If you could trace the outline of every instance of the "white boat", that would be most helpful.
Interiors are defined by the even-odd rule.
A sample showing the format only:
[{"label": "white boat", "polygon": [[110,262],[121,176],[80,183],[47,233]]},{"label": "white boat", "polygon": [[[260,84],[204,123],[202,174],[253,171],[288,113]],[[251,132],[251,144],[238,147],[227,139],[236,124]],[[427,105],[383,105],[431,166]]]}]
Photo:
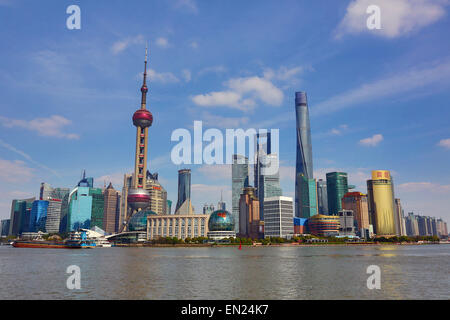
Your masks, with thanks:
[{"label": "white boat", "polygon": [[108,247],[112,247],[112,245],[108,240],[104,239],[98,239],[96,242],[96,246],[99,247],[104,247],[104,248]]}]

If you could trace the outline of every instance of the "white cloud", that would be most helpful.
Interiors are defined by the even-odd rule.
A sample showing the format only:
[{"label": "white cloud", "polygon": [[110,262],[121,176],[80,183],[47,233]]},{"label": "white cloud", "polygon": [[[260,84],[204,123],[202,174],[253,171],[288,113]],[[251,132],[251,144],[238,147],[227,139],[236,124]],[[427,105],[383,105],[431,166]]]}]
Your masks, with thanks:
[{"label": "white cloud", "polygon": [[341,135],[346,131],[348,130],[348,125],[344,124],[342,125],[341,125],[337,128],[333,128],[330,130],[330,134],[333,135]]},{"label": "white cloud", "polygon": [[195,0],[176,0],[175,4],[175,8],[178,9],[182,10],[186,12],[187,11],[193,13],[198,13],[198,8],[197,4]]},{"label": "white cloud", "polygon": [[398,185],[399,190],[403,192],[415,192],[430,191],[436,193],[449,193],[450,191],[450,185],[442,185],[434,183],[428,182],[408,182],[410,183],[405,183]]},{"label": "white cloud", "polygon": [[142,35],[138,35],[133,37],[128,37],[124,39],[114,42],[111,48],[111,49],[114,54],[118,54],[126,49],[131,45],[139,44],[143,44],[144,42],[144,38]]},{"label": "white cloud", "polygon": [[264,74],[264,78],[272,80],[286,81],[291,83],[293,82],[298,83],[297,78],[297,77],[305,71],[305,68],[300,66],[298,67],[288,68],[284,66],[281,66],[278,70],[274,70],[270,68],[265,69]]},{"label": "white cloud", "polygon": [[[298,83],[298,75],[302,73],[305,69],[304,67],[297,67],[289,68],[283,66],[276,70],[269,68],[265,69],[262,77],[258,76],[253,76],[233,78],[223,83],[226,90],[197,95],[192,98],[193,102],[200,106],[226,106],[243,110],[250,110],[259,102],[272,106],[278,107],[282,104],[284,97],[283,91],[274,84],[274,82],[288,83],[291,85]],[[226,68],[220,65],[218,66],[208,67],[200,70],[198,74],[201,75],[208,73],[221,73],[226,72]]]},{"label": "white cloud", "polygon": [[193,40],[190,44],[190,45],[192,48],[197,49],[198,47],[198,42],[194,41]]},{"label": "white cloud", "polygon": [[445,139],[439,140],[441,141],[437,144],[440,146],[447,149],[450,149],[450,138],[449,139]]},{"label": "white cloud", "polygon": [[221,116],[207,112],[203,112],[205,113],[202,113],[201,119],[205,125],[214,127],[219,128],[239,128],[249,123],[249,118],[247,117],[227,117]]},{"label": "white cloud", "polygon": [[168,39],[163,37],[160,37],[156,39],[156,45],[162,48],[166,48],[169,47],[169,43]]},{"label": "white cloud", "polygon": [[174,83],[179,82],[179,80],[173,73],[169,72],[164,72],[160,73],[156,71],[153,69],[149,69],[147,72],[150,80],[154,82],[157,82],[165,84],[168,83]]},{"label": "white cloud", "polygon": [[279,89],[271,82],[267,79],[254,76],[255,77],[240,78],[232,79],[228,81],[227,86],[236,92],[243,94],[250,93],[255,100],[259,99],[269,105],[276,106],[280,106],[283,100],[283,92]]},{"label": "white cloud", "polygon": [[280,106],[283,100],[283,92],[267,79],[256,76],[251,77],[229,79],[225,84],[228,90],[207,93],[194,96],[192,100],[196,105],[205,107],[226,106],[224,107],[236,108],[244,111],[253,109],[257,102],[257,100],[272,106]]},{"label": "white cloud", "polygon": [[39,135],[53,137],[71,139],[79,139],[79,135],[74,133],[64,133],[62,130],[66,127],[71,124],[70,120],[58,115],[53,115],[48,118],[38,118],[30,120],[13,119],[0,116],[0,122],[4,127],[11,128],[17,127],[37,132]]},{"label": "white cloud", "polygon": [[[353,34],[365,32],[369,32],[372,34],[388,38],[394,38],[409,34],[435,22],[442,18],[445,14],[445,7],[448,1],[430,0],[355,0],[348,5],[346,14],[338,26],[336,32],[336,38],[339,38],[346,34]],[[381,29],[368,30],[367,26],[367,20],[370,14],[365,13],[369,5],[376,5],[380,7],[380,13]]]},{"label": "white cloud", "polygon": [[197,95],[191,98],[196,105],[204,107],[210,107],[223,106],[227,107],[236,108],[242,110],[252,109],[256,103],[252,100],[248,99],[242,99],[242,95],[238,93],[231,91],[221,91],[217,92],[212,92],[204,94]]},{"label": "white cloud", "polygon": [[27,182],[31,180],[34,175],[33,173],[33,169],[26,166],[25,162],[17,160],[13,161],[5,160],[0,158],[0,181],[7,183],[14,183]]},{"label": "white cloud", "polygon": [[191,71],[187,69],[183,69],[185,70],[182,70],[183,77],[185,81],[186,82],[190,82],[192,77],[191,75]]},{"label": "white cloud", "polygon": [[416,91],[420,88],[433,84],[437,84],[441,85],[450,83],[450,61],[447,60],[427,68],[419,69],[415,68],[406,72],[400,73],[369,83],[365,83],[354,89],[332,97],[316,105],[311,111],[311,115],[315,116],[338,111],[349,107],[353,105],[361,105],[365,102],[374,101],[397,94],[404,93],[412,91]]},{"label": "white cloud", "polygon": [[213,66],[204,68],[198,72],[199,77],[201,75],[203,75],[209,73],[223,73],[227,71],[227,70],[223,65],[219,65],[217,66]]},{"label": "white cloud", "polygon": [[50,168],[32,159],[32,157],[26,153],[3,141],[4,140],[0,139],[0,146],[1,146],[11,151],[20,155],[27,160],[35,165],[40,167],[50,172],[55,175],[55,176],[60,177],[60,176],[57,172]]},{"label": "white cloud", "polygon": [[363,139],[359,141],[359,144],[365,146],[369,146],[373,147],[378,145],[384,139],[382,135],[380,134],[376,134],[371,137]]}]

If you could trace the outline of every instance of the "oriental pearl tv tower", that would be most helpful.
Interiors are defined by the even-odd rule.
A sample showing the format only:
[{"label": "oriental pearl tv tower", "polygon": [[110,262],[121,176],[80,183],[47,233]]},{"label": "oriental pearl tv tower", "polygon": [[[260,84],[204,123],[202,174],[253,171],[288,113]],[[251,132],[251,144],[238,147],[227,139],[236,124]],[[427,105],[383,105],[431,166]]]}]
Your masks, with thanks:
[{"label": "oriental pearl tv tower", "polygon": [[136,147],[134,173],[132,183],[132,187],[128,191],[127,201],[128,205],[127,214],[123,228],[125,228],[132,216],[139,211],[149,207],[150,196],[146,188],[147,157],[148,139],[148,128],[152,125],[153,119],[152,113],[146,109],[146,97],[148,90],[146,83],[147,73],[147,48],[146,46],[145,65],[143,79],[143,84],[141,88],[141,107],[134,114],[132,118],[134,126],[136,126]]}]

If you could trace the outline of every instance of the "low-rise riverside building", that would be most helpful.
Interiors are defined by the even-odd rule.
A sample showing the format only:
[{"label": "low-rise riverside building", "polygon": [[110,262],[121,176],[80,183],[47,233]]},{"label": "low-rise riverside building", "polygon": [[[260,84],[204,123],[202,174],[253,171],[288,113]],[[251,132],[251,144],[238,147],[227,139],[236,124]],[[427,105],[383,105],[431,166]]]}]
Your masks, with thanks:
[{"label": "low-rise riverside building", "polygon": [[181,239],[200,237],[207,237],[208,231],[208,222],[209,214],[189,214],[187,215],[151,215],[147,217],[147,240],[154,240],[163,237],[175,237]]}]

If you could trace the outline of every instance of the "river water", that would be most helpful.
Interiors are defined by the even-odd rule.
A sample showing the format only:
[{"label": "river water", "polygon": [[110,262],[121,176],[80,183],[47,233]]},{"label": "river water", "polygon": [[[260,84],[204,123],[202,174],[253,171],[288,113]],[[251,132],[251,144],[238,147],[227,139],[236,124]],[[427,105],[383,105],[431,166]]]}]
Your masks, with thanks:
[{"label": "river water", "polygon": [[[70,249],[35,249],[0,246],[0,299],[450,299],[450,245],[384,246],[327,246],[305,247],[243,247],[239,251],[238,247],[192,248],[103,248],[78,250]],[[371,265],[379,266],[381,273],[381,288],[370,290],[367,286],[367,268]],[[80,266],[80,289],[68,289],[66,283],[71,274],[65,272],[70,265]]]}]

